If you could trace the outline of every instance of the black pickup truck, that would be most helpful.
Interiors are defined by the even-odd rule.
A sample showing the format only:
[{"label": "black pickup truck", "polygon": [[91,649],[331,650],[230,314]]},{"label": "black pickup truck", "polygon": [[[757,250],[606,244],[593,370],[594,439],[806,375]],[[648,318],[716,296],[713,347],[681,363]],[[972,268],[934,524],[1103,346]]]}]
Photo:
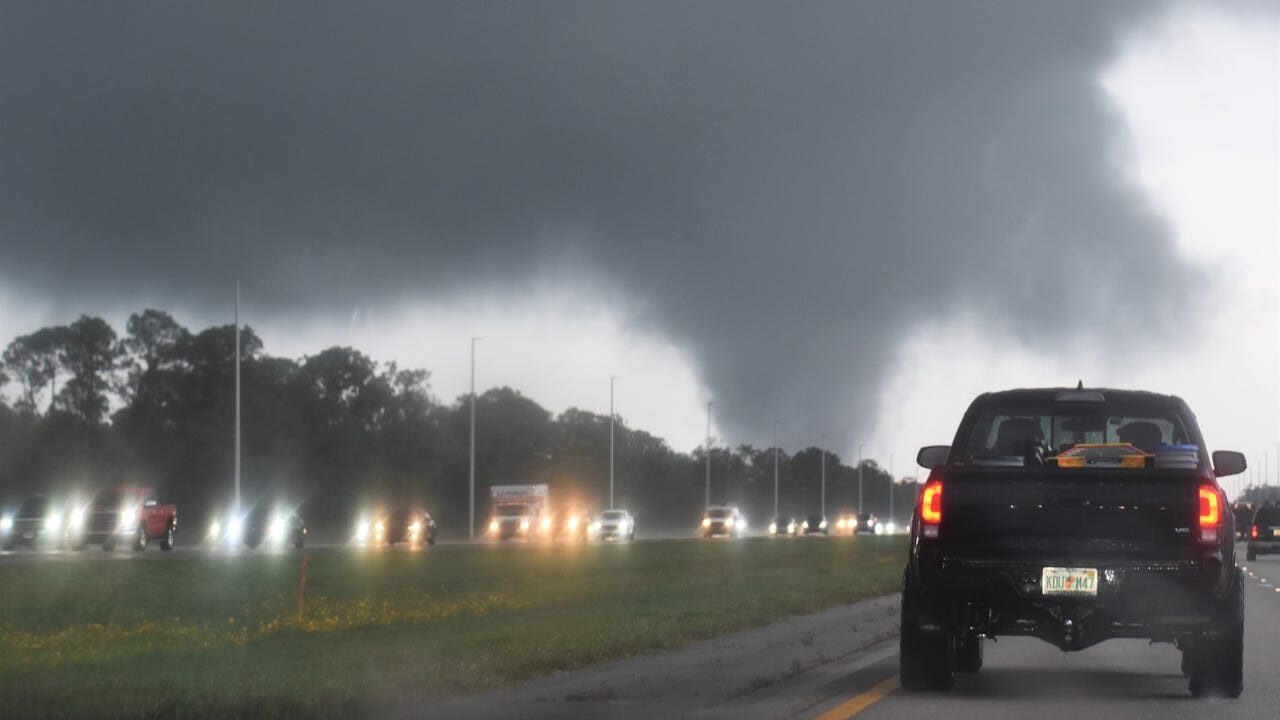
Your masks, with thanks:
[{"label": "black pickup truck", "polygon": [[947,690],[959,673],[980,671],[984,639],[1016,635],[1038,637],[1066,651],[1078,651],[1111,638],[1140,638],[1175,644],[1182,652],[1182,669],[1193,696],[1238,696],[1242,690],[1244,591],[1234,552],[1234,518],[1217,478],[1243,472],[1246,458],[1238,452],[1220,451],[1209,455],[1192,412],[1180,398],[1147,392],[1073,389],[1034,389],[984,394],[970,404],[951,446],[924,447],[916,460],[931,471],[913,513],[901,613],[901,682],[907,690]]}]

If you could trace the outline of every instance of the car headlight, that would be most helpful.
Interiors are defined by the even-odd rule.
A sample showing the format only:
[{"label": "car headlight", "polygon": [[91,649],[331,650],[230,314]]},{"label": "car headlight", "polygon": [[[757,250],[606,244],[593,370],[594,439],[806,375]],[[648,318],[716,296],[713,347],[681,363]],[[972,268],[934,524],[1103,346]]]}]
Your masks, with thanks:
[{"label": "car headlight", "polygon": [[551,529],[551,518],[547,517],[543,517],[541,521],[541,527],[543,531]]},{"label": "car headlight", "polygon": [[530,524],[528,520],[521,520],[519,527],[521,531],[528,531],[530,527]]},{"label": "car headlight", "polygon": [[138,513],[136,509],[132,508],[126,508],[121,511],[120,516],[119,528],[123,530],[132,528],[137,519]]},{"label": "car headlight", "polygon": [[421,531],[422,526],[420,521],[415,521],[409,526],[409,530],[410,534],[417,536]]},{"label": "car headlight", "polygon": [[80,528],[84,522],[84,508],[77,508],[71,512],[68,521],[68,527],[73,528]]},{"label": "car headlight", "polygon": [[54,512],[49,515],[46,519],[45,526],[47,531],[55,532],[61,528],[62,522],[62,517],[60,513]]},{"label": "car headlight", "polygon": [[241,518],[234,518],[229,522],[228,527],[227,538],[230,543],[238,543],[242,540],[243,524]]},{"label": "car headlight", "polygon": [[215,520],[210,523],[209,531],[208,535],[212,538],[216,538],[219,536],[221,529],[220,523],[216,520]]},{"label": "car headlight", "polygon": [[821,529],[825,529],[828,527],[828,523],[824,518],[819,524],[819,528]]},{"label": "car headlight", "polygon": [[569,530],[576,530],[578,526],[579,522],[578,517],[570,517],[568,520],[568,526]]},{"label": "car headlight", "polygon": [[769,526],[769,533],[772,534],[776,533],[777,528],[776,523],[771,523]]},{"label": "car headlight", "polygon": [[499,522],[496,520],[492,520],[489,524],[489,531],[496,533],[499,529]]},{"label": "car headlight", "polygon": [[711,522],[710,518],[704,518],[702,521],[702,526],[705,527],[709,527],[711,523]]},{"label": "car headlight", "polygon": [[735,524],[735,520],[732,518],[728,518],[725,522],[725,528],[733,528]]},{"label": "car headlight", "polygon": [[8,531],[12,529],[13,522],[12,517],[8,516],[4,516],[3,518],[0,518],[0,531]]},{"label": "car headlight", "polygon": [[370,530],[370,523],[367,519],[363,519],[357,524],[356,539],[359,541],[364,541],[368,537]]},{"label": "car headlight", "polygon": [[284,517],[277,515],[272,520],[268,532],[272,540],[278,540],[282,538],[285,532],[286,522]]}]

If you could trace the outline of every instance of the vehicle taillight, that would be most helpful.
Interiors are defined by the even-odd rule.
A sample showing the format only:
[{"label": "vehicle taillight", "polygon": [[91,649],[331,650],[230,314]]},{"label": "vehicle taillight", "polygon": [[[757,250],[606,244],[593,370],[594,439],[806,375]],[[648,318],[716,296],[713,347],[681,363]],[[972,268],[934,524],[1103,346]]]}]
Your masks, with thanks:
[{"label": "vehicle taillight", "polygon": [[1251,527],[1250,538],[1258,538],[1258,528],[1255,524]]},{"label": "vehicle taillight", "polygon": [[942,517],[942,480],[935,476],[931,477],[922,490],[920,498],[920,508],[921,530],[922,537],[929,538],[937,538],[939,534],[939,528]]},{"label": "vehicle taillight", "polygon": [[1201,485],[1198,490],[1199,524],[1201,542],[1207,544],[1217,544],[1219,540],[1219,532],[1221,524],[1221,497],[1216,487],[1212,485]]}]

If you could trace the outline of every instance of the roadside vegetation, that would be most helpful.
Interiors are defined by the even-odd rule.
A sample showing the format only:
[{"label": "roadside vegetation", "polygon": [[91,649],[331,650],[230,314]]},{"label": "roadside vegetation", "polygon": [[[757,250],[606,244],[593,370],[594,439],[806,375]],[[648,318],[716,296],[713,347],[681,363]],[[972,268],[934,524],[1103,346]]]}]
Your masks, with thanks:
[{"label": "roadside vegetation", "polygon": [[305,593],[300,595],[303,555],[297,552],[236,557],[186,557],[160,561],[54,562],[0,565],[0,716],[255,717],[342,717],[413,708],[445,696],[496,688],[536,676],[683,645],[704,638],[894,591],[899,584],[904,538],[864,537],[726,542],[683,541],[639,544],[313,553],[307,557]]}]

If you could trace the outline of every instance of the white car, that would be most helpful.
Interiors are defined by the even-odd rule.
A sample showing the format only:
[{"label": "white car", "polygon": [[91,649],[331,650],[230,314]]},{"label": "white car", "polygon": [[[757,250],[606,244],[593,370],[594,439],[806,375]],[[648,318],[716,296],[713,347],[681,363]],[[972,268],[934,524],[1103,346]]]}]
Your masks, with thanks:
[{"label": "white car", "polygon": [[601,540],[635,540],[635,522],[633,517],[625,510],[612,509],[601,512],[592,524],[591,531],[594,538]]}]

